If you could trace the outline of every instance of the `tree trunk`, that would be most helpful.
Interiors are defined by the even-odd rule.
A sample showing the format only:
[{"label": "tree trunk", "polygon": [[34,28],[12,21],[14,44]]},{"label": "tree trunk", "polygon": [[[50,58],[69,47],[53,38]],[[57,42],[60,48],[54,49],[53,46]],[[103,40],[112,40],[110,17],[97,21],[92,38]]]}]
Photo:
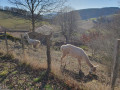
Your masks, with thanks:
[{"label": "tree trunk", "polygon": [[48,73],[51,72],[51,61],[50,48],[51,44],[50,37],[47,37],[47,64],[48,66],[47,71]]},{"label": "tree trunk", "polygon": [[35,23],[34,10],[34,4],[32,4],[32,11],[31,9],[32,17],[32,32],[36,31],[35,30]]},{"label": "tree trunk", "polygon": [[69,39],[66,35],[65,37],[66,41],[66,45],[67,44],[69,43]]},{"label": "tree trunk", "polygon": [[35,24],[34,13],[32,13],[32,32],[36,31],[35,30]]}]

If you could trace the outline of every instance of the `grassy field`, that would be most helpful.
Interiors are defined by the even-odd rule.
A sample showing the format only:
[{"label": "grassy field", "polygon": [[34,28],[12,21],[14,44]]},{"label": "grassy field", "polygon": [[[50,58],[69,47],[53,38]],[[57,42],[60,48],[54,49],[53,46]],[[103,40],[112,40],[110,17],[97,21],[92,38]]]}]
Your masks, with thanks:
[{"label": "grassy field", "polygon": [[[1,26],[14,30],[31,30],[31,21],[24,18],[18,17],[13,15],[6,12],[7,13],[0,11],[0,26]],[[43,24],[49,24],[47,22],[43,21],[39,22],[36,23],[36,27],[37,27]]]},{"label": "grassy field", "polygon": [[[23,88],[36,90],[39,88],[41,88],[41,86],[44,81],[41,81],[42,76],[41,74],[45,75],[44,74],[44,70],[45,71],[47,67],[47,64],[46,59],[47,61],[46,54],[46,47],[44,46],[42,46],[39,48],[37,50],[27,46],[25,46],[25,52],[24,54],[22,53],[21,44],[17,42],[18,43],[15,43],[11,41],[9,41],[9,52],[13,55],[14,59],[9,59],[12,57],[7,58],[7,59],[2,57],[5,55],[1,55],[0,66],[0,72],[1,86],[5,88],[10,88],[14,89],[17,88],[17,89],[21,86],[19,85],[23,85],[22,90]],[[75,58],[69,57],[69,56],[65,58],[64,63],[66,63],[66,67],[65,68],[61,68],[60,66],[60,62],[61,52],[58,50],[54,50],[55,49],[51,48],[52,68],[52,71],[50,79],[45,85],[44,88],[50,88],[45,90],[108,90],[110,89],[110,76],[108,76],[107,66],[106,68],[106,66],[94,61],[91,62],[95,65],[99,65],[98,69],[97,67],[97,72],[96,74],[97,78],[92,78],[81,79],[79,76],[78,62]],[[88,77],[89,68],[84,61],[83,63],[82,61],[82,70],[85,74],[86,77]],[[0,50],[2,53],[6,53],[5,44],[5,43],[3,40],[0,44]],[[115,90],[119,90],[120,88],[117,83]],[[51,79],[51,77],[54,77],[54,79]],[[85,51],[88,53],[89,53],[89,51]],[[4,80],[3,77],[6,77]],[[58,89],[56,87],[57,84]],[[11,81],[12,79],[12,82],[8,82]],[[16,62],[17,59],[17,64]],[[14,78],[9,78],[12,77]],[[119,84],[119,79],[118,82]],[[15,72],[14,70],[15,68]],[[28,72],[29,70],[29,74]]]},{"label": "grassy field", "polygon": [[28,20],[24,20],[26,19],[16,17],[10,14],[8,14],[4,12],[1,11],[0,14],[0,26],[3,26],[7,28],[14,29],[26,29],[24,28],[29,29],[30,27],[30,21]]}]

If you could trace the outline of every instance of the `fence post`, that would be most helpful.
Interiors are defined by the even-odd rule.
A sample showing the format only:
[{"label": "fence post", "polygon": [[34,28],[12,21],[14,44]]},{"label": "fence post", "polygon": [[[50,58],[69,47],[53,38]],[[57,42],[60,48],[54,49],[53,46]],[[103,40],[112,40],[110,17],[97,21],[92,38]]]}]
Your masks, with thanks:
[{"label": "fence post", "polygon": [[7,52],[8,55],[8,43],[7,38],[6,29],[4,33],[5,35],[5,40]]},{"label": "fence post", "polygon": [[120,65],[120,39],[117,39],[117,41],[115,45],[114,54],[113,53],[114,57],[114,61],[113,68],[111,76],[111,90],[114,90],[114,88],[117,76],[118,76],[118,72]]},{"label": "fence post", "polygon": [[24,41],[21,33],[21,41],[23,53],[24,55]]},{"label": "fence post", "polygon": [[47,56],[47,61],[48,69],[47,67],[48,74],[51,70],[51,55],[50,50],[51,42],[50,37],[51,39],[51,35],[50,35],[46,37],[46,40],[47,44],[46,42],[47,46],[47,52],[46,50]]}]

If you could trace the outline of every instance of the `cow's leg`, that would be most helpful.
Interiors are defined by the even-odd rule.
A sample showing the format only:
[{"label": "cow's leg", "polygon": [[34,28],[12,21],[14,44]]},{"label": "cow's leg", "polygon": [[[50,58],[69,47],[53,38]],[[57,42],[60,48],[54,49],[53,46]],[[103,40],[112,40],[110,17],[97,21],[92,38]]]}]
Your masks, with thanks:
[{"label": "cow's leg", "polygon": [[81,69],[81,59],[78,58],[79,68],[80,71]]},{"label": "cow's leg", "polygon": [[64,52],[61,58],[61,67],[62,65],[63,61],[63,57],[64,59],[67,54],[65,53]]}]

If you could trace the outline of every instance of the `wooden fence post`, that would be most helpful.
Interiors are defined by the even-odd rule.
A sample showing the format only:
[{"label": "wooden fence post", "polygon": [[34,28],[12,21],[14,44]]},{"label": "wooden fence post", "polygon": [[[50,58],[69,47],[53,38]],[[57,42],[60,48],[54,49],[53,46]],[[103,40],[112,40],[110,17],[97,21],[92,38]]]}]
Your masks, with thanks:
[{"label": "wooden fence post", "polygon": [[21,33],[21,41],[23,53],[24,55],[24,41]]},{"label": "wooden fence post", "polygon": [[51,35],[50,35],[46,37],[46,40],[47,44],[46,42],[47,46],[47,52],[46,50],[47,56],[47,64],[48,66],[47,71],[48,73],[51,72],[51,53],[50,52],[51,42],[50,37],[51,39]]},{"label": "wooden fence post", "polygon": [[114,90],[114,88],[117,76],[118,76],[118,71],[120,67],[120,39],[117,39],[117,43],[115,44],[114,57],[114,61],[113,68],[111,76],[111,90]]},{"label": "wooden fence post", "polygon": [[4,33],[5,35],[5,40],[7,52],[8,55],[8,43],[7,38],[6,29]]}]

